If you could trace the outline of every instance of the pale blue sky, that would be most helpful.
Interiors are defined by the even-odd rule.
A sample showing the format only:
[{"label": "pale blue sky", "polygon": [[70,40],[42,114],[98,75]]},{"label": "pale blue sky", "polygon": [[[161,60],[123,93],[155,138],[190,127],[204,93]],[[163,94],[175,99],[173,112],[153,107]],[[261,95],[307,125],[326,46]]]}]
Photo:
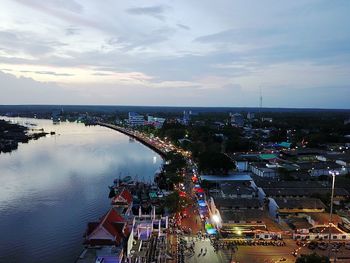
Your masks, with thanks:
[{"label": "pale blue sky", "polygon": [[300,1],[244,0],[215,1],[209,0],[127,1],[105,0],[1,0],[0,16],[0,104],[79,104],[213,106],[259,106],[259,87],[263,92],[263,106],[274,107],[350,108],[350,1],[345,0],[331,1],[309,0]]}]

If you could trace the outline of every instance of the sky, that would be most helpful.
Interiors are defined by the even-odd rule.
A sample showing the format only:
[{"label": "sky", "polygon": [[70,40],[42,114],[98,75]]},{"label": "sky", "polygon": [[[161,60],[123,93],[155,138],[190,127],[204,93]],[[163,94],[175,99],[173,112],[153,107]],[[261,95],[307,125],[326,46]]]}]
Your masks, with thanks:
[{"label": "sky", "polygon": [[190,106],[258,107],[261,90],[263,107],[350,108],[350,0],[299,0],[291,1],[269,0],[173,0],[151,1],[131,0],[127,1],[115,0],[1,0],[0,17],[0,104],[68,104]]}]

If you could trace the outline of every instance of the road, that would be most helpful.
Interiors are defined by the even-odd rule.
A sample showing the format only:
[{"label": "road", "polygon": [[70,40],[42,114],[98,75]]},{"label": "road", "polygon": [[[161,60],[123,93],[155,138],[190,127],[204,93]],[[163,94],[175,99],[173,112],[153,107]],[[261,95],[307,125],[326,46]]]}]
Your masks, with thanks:
[{"label": "road", "polygon": [[[185,262],[192,263],[218,263],[225,262],[220,253],[215,252],[213,247],[211,244],[209,239],[201,240],[196,240],[196,237],[194,240],[195,247],[194,248],[195,253],[191,256],[187,256],[185,259]],[[184,239],[190,242],[192,241],[194,237],[187,237]],[[203,249],[202,253],[201,249]],[[205,250],[206,248],[206,252],[205,254]]]},{"label": "road", "polygon": [[[294,263],[296,259],[291,254],[291,248],[287,246],[283,247],[267,246],[239,246],[237,251],[234,255],[234,259],[241,263],[264,263],[283,262]],[[283,257],[287,261],[280,261]]]}]

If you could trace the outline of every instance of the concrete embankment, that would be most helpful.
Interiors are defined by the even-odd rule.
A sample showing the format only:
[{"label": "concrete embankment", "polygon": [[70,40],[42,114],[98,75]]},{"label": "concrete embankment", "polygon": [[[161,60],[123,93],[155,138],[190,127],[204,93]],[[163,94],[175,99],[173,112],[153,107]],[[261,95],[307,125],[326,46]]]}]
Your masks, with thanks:
[{"label": "concrete embankment", "polygon": [[118,126],[110,124],[97,122],[97,124],[117,131],[122,133],[138,141],[151,149],[157,153],[162,157],[164,158],[166,156],[166,152],[155,145],[151,142],[126,129],[123,127]]}]

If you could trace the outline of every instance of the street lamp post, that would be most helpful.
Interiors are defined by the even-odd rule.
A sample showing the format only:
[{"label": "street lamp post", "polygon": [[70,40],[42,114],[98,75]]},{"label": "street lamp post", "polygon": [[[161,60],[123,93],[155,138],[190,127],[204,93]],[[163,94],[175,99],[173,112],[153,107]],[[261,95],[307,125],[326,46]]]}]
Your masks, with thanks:
[{"label": "street lamp post", "polygon": [[339,175],[339,172],[335,171],[329,171],[329,172],[332,176],[332,181],[331,198],[330,210],[329,221],[329,228],[328,245],[328,258],[330,258],[331,248],[330,249],[331,233],[332,218],[333,210],[333,201],[334,195],[335,179],[336,175]]}]

